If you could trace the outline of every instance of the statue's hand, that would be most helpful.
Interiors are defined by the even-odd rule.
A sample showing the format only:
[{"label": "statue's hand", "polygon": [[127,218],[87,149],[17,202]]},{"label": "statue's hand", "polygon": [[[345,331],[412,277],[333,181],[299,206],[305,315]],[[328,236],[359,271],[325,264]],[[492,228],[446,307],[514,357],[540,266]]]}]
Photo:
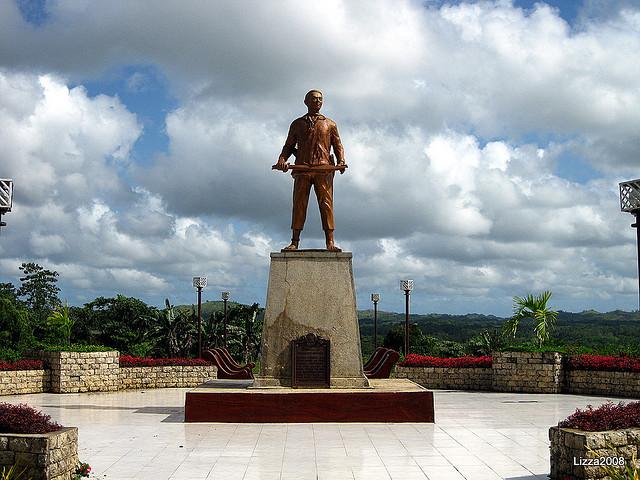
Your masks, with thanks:
[{"label": "statue's hand", "polygon": [[288,170],[288,165],[286,161],[283,157],[279,157],[279,158],[275,166],[276,168],[277,169],[287,173]]},{"label": "statue's hand", "polygon": [[346,167],[345,162],[341,162],[336,166],[341,167],[339,170],[341,175],[344,174]]}]

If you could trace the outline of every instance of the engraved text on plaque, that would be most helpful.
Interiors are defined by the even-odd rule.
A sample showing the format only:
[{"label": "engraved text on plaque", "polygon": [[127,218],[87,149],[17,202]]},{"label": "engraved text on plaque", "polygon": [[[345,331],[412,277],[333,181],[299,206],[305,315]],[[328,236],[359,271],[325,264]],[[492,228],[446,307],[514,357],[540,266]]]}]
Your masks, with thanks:
[{"label": "engraved text on plaque", "polygon": [[291,355],[292,387],[315,387],[328,388],[330,385],[330,341],[311,333],[291,341]]}]

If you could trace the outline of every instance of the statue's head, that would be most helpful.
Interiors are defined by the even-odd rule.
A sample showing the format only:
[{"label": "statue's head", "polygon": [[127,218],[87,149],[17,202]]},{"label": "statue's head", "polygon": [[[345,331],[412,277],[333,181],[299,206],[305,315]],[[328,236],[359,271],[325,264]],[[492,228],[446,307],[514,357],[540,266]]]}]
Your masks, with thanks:
[{"label": "statue's head", "polygon": [[322,93],[318,90],[310,90],[305,96],[304,103],[308,108],[310,113],[318,113],[322,107],[323,101],[323,97]]}]

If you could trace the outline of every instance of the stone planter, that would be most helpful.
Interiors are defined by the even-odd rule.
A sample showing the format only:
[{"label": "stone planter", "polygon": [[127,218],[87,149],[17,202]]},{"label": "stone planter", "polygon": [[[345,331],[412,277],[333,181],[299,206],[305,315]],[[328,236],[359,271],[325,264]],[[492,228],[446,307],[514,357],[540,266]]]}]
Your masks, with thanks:
[{"label": "stone planter", "polygon": [[17,473],[24,471],[24,473],[20,478],[35,480],[71,480],[78,463],[77,447],[78,443],[78,431],[76,427],[67,427],[55,432],[40,434],[0,434],[0,467],[16,465]]},{"label": "stone planter", "polygon": [[586,432],[579,430],[555,427],[549,429],[550,449],[551,479],[563,480],[568,479],[603,479],[608,478],[604,472],[605,465],[613,466],[628,465],[637,454],[640,448],[640,428],[600,432]]},{"label": "stone planter", "polygon": [[493,391],[508,392],[537,393],[561,393],[564,375],[564,371],[561,354],[556,352],[493,352],[492,374],[492,387]]}]

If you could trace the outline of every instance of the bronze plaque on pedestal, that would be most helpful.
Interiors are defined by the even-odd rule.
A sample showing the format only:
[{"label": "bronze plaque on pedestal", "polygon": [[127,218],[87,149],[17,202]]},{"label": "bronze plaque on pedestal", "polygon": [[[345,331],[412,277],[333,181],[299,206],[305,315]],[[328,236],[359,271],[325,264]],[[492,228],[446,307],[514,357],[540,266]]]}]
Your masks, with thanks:
[{"label": "bronze plaque on pedestal", "polygon": [[314,388],[326,388],[330,387],[330,341],[311,333],[291,341],[291,361],[292,383],[293,388],[303,387]]}]

